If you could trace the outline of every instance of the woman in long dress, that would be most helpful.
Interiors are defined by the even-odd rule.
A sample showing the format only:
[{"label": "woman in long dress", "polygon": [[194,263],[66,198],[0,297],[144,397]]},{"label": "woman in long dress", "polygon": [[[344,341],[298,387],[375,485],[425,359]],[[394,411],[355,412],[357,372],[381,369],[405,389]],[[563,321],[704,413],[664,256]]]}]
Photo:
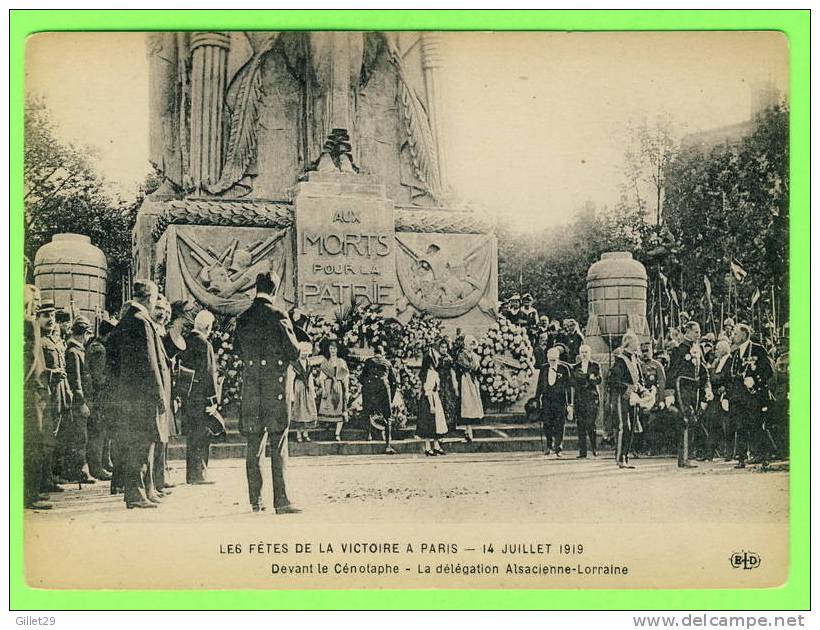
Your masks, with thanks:
[{"label": "woman in long dress", "polygon": [[424,452],[426,456],[445,455],[446,453],[441,446],[439,439],[448,433],[448,429],[445,414],[439,393],[440,387],[440,381],[437,369],[439,364],[440,358],[438,351],[433,348],[427,353],[422,362],[421,373],[422,390],[419,400],[418,406],[417,429],[416,433],[418,437],[424,440]]},{"label": "woman in long dress", "polygon": [[470,444],[473,440],[473,425],[484,417],[484,410],[477,377],[480,366],[480,360],[475,351],[478,345],[476,338],[469,334],[464,340],[464,346],[457,356],[456,365],[459,376],[458,382],[459,386],[460,422],[465,434],[465,441]]},{"label": "woman in long dress", "polygon": [[300,342],[300,357],[290,364],[293,375],[291,406],[291,422],[296,432],[296,442],[311,441],[307,430],[314,427],[317,419],[315,384],[308,359],[312,347],[310,342]]},{"label": "woman in long dress", "polygon": [[440,387],[439,394],[445,414],[448,430],[454,430],[459,423],[460,410],[459,405],[459,387],[457,378],[455,357],[446,338],[442,338],[438,344],[439,363],[437,369],[439,376]]},{"label": "woman in long dress", "polygon": [[348,419],[348,406],[347,401],[349,388],[350,372],[346,362],[338,356],[338,342],[332,339],[327,341],[323,354],[325,358],[319,367],[320,398],[318,411],[319,421],[335,424],[335,441],[341,441],[341,432],[343,425]]}]

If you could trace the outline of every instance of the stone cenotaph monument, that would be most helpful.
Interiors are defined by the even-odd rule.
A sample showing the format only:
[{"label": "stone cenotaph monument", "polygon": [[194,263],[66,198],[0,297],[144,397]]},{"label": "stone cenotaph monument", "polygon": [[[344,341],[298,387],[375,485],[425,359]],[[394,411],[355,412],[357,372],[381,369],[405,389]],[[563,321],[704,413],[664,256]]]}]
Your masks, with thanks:
[{"label": "stone cenotaph monument", "polygon": [[330,317],[355,300],[382,305],[384,314],[405,321],[418,311],[441,318],[447,329],[484,334],[497,306],[497,246],[491,222],[455,200],[448,187],[441,100],[442,35],[438,33],[320,32],[171,32],[149,34],[151,160],[164,179],[161,187],[144,201],[135,224],[133,275],[157,280],[170,300],[192,300],[220,315],[236,315],[249,306],[258,272],[272,269],[282,280],[279,296],[288,305]]}]

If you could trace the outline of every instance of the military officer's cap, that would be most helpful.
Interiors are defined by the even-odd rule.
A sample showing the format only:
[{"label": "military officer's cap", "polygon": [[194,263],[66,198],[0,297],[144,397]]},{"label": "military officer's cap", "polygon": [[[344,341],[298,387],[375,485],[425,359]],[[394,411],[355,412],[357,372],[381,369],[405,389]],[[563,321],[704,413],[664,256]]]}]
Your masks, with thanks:
[{"label": "military officer's cap", "polygon": [[67,310],[61,309],[56,311],[56,321],[59,323],[68,322],[72,320],[71,315]]},{"label": "military officer's cap", "polygon": [[54,301],[49,299],[50,300],[43,300],[41,301],[37,311],[38,314],[46,314],[54,312],[57,310]]},{"label": "military officer's cap", "polygon": [[533,300],[533,296],[529,293],[525,293],[522,298],[522,301],[527,302],[532,302]]},{"label": "military officer's cap", "polygon": [[78,315],[74,320],[72,324],[71,330],[73,334],[81,334],[86,332],[91,329],[91,324],[89,319],[82,315]]},{"label": "military officer's cap", "polygon": [[508,302],[518,301],[520,302],[521,300],[521,298],[520,294],[516,293],[509,297]]}]

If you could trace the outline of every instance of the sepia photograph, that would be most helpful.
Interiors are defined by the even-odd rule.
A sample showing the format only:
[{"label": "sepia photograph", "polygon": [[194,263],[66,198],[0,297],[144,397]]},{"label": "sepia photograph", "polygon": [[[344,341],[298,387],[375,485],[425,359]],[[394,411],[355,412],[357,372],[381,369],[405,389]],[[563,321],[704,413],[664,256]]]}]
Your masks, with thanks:
[{"label": "sepia photograph", "polygon": [[40,32],[26,38],[24,167],[25,255],[23,512],[25,580],[36,589],[725,589],[781,587],[789,579],[790,101],[789,39],[779,31],[510,32],[398,31],[228,31]]}]

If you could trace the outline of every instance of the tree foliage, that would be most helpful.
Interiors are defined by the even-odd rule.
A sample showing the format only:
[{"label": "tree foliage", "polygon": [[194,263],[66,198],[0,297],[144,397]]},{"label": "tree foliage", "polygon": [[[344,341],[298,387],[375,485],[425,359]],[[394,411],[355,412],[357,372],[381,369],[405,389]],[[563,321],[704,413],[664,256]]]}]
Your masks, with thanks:
[{"label": "tree foliage", "polygon": [[[704,275],[711,280],[715,305],[727,299],[731,283],[733,292],[737,292],[737,316],[748,319],[751,296],[757,288],[762,292],[761,305],[770,301],[769,289],[774,286],[784,309],[788,302],[788,225],[789,185],[788,108],[782,104],[763,111],[755,118],[750,133],[733,142],[725,142],[709,149],[694,146],[683,150],[670,165],[666,192],[665,214],[667,225],[679,241],[684,272],[682,289],[695,296],[703,293]],[[735,259],[749,274],[743,282],[733,281],[728,273],[730,259]]]},{"label": "tree foliage", "polygon": [[749,274],[742,283],[732,280],[733,306],[725,305],[725,312],[751,321],[750,300],[756,288],[762,292],[756,321],[762,308],[770,311],[770,289],[774,285],[781,310],[778,321],[787,321],[788,283],[788,206],[789,202],[788,155],[788,108],[782,104],[758,114],[746,135],[710,148],[691,146],[673,150],[674,142],[664,136],[658,141],[663,148],[662,180],[662,221],[647,221],[647,205],[628,191],[636,170],[629,171],[630,154],[626,156],[627,167],[625,193],[613,209],[597,209],[588,203],[566,227],[518,235],[502,226],[499,232],[499,287],[502,299],[515,292],[532,292],[539,312],[556,318],[573,317],[583,323],[586,319],[586,274],[589,267],[605,251],[628,250],[648,268],[650,318],[663,311],[666,326],[676,323],[681,307],[704,323],[708,317],[704,295],[704,276],[710,279],[715,318],[729,290],[729,260],[735,258]]},{"label": "tree foliage", "polygon": [[127,273],[131,258],[131,232],[139,205],[146,194],[156,187],[156,181],[149,177],[136,199],[126,201],[115,199],[106,191],[104,182],[94,168],[94,150],[66,143],[59,139],[57,129],[50,117],[46,102],[41,98],[27,97],[25,107],[24,197],[26,234],[24,255],[33,263],[36,251],[57,233],[72,232],[87,235],[106,255],[109,269],[107,309],[116,311],[121,301],[120,279]]}]

